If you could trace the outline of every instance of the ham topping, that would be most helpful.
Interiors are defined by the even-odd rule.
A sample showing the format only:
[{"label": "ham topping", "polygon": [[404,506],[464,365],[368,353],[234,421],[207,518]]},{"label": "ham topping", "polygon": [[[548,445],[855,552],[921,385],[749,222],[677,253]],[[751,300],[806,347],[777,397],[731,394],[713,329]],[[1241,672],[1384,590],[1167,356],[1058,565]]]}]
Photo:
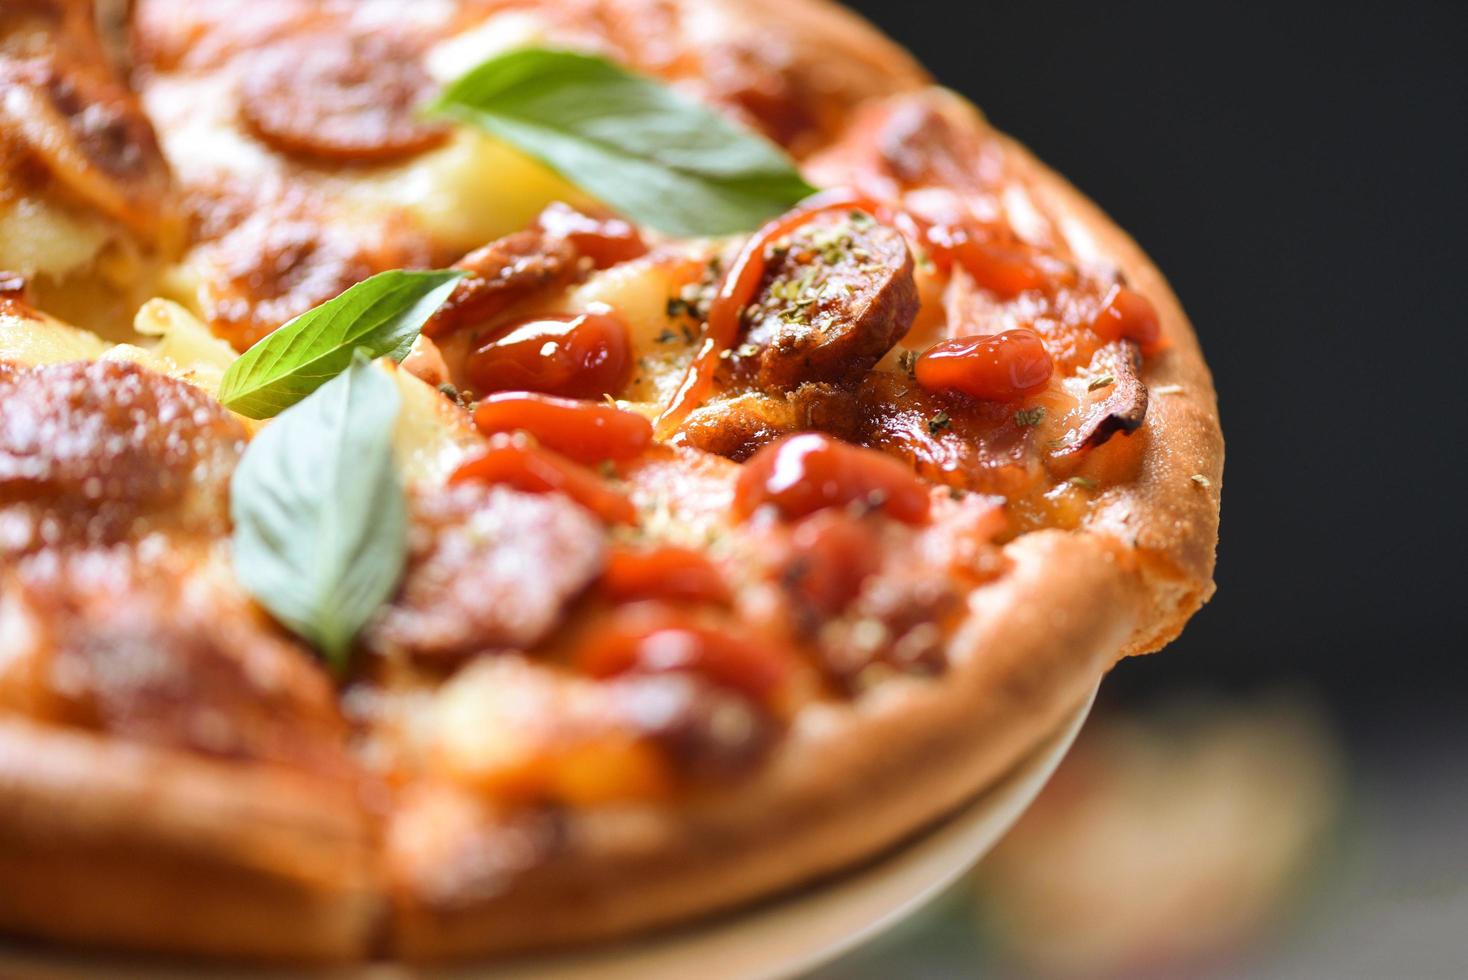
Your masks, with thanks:
[{"label": "ham topping", "polygon": [[582,592],[601,571],[605,551],[604,532],[596,519],[558,493],[530,495],[505,488],[468,483],[418,495],[413,502],[409,565],[398,595],[369,632],[369,645],[380,649],[397,648],[429,661],[454,662],[477,653],[507,649],[528,649],[544,639],[560,622],[567,604]]},{"label": "ham topping", "polygon": [[331,681],[306,649],[285,638],[204,554],[176,551],[163,563],[142,562],[126,549],[32,556],[0,585],[0,636],[5,637],[4,666],[0,671],[0,705],[42,720],[103,731],[122,738],[222,757],[298,767],[329,775],[347,775],[346,734]]},{"label": "ham topping", "polygon": [[60,543],[112,544],[151,528],[216,534],[227,526],[227,486],[246,434],[237,420],[198,388],[126,362],[100,361],[19,369],[0,375],[0,557]]}]

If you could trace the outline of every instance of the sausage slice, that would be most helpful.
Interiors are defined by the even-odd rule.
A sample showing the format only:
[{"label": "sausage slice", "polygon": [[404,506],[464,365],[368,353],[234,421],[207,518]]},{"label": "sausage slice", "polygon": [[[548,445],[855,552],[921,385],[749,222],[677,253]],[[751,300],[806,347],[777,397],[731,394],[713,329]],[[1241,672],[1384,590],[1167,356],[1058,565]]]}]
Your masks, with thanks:
[{"label": "sausage slice", "polygon": [[457,286],[446,302],[424,326],[423,333],[438,340],[465,327],[482,324],[514,303],[540,290],[569,283],[577,271],[579,252],[567,238],[533,228],[506,235],[466,255],[453,266],[470,272]]},{"label": "sausage slice", "polygon": [[859,210],[821,213],[772,246],[760,292],[744,314],[747,330],[743,342],[731,355],[734,377],[768,393],[786,393],[805,381],[854,386],[908,332],[919,305],[913,274],[913,259],[902,236]]}]

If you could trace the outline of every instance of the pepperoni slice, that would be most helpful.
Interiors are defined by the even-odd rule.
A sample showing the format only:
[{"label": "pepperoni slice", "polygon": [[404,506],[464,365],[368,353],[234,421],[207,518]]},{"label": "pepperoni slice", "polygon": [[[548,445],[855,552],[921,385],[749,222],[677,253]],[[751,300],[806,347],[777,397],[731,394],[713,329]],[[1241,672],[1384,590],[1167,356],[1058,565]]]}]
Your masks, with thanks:
[{"label": "pepperoni slice", "polygon": [[409,560],[399,592],[368,632],[368,644],[379,650],[398,649],[426,662],[453,664],[485,651],[532,648],[560,624],[568,606],[597,575],[603,562],[605,531],[594,518],[568,500],[555,495],[529,494],[469,483],[418,493],[413,497]]},{"label": "pepperoni slice", "polygon": [[843,191],[832,191],[815,195],[798,208],[766,223],[747,240],[722,280],[709,312],[706,328],[694,359],[678,389],[656,423],[660,434],[670,435],[696,406],[708,397],[723,354],[737,338],[744,309],[756,295],[767,270],[767,250],[780,239],[792,233],[817,216],[833,210],[877,210],[877,205]]},{"label": "pepperoni slice", "polygon": [[444,126],[421,120],[415,110],[432,93],[432,82],[415,51],[405,41],[386,35],[312,33],[277,42],[251,59],[240,84],[240,109],[245,122],[259,138],[280,152],[338,162],[376,163],[416,154],[440,144],[449,132]]},{"label": "pepperoni slice", "polygon": [[576,272],[577,250],[570,241],[539,228],[532,228],[507,235],[469,253],[455,263],[454,268],[468,271],[470,275],[461,280],[445,303],[424,326],[423,333],[439,340],[465,327],[485,324],[515,303],[537,292],[569,283]]}]

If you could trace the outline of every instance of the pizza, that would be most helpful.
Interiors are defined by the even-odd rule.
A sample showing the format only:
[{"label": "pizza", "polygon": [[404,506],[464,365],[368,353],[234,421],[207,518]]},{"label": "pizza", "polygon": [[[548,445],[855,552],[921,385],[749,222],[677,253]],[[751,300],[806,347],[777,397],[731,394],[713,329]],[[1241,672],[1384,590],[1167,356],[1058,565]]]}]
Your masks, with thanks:
[{"label": "pizza", "polygon": [[1161,273],[1097,208],[866,24],[823,0],[140,0],[103,18],[84,0],[5,0],[0,23],[0,930],[63,943],[258,960],[438,959],[494,954],[613,938],[729,908],[833,874],[898,844],[993,782],[1080,704],[1117,659],[1164,646],[1211,594],[1223,455],[1214,392],[1193,331]]}]

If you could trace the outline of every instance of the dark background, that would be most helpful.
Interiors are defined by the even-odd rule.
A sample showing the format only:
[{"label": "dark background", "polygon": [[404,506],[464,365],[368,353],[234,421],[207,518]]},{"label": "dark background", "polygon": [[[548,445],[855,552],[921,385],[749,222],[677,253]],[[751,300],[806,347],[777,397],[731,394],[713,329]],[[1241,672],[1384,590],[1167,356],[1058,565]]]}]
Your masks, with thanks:
[{"label": "dark background", "polygon": [[1190,682],[1237,692],[1267,685],[1297,685],[1319,697],[1354,742],[1406,730],[1464,735],[1468,641],[1463,512],[1468,501],[1465,395],[1468,391],[1468,262],[1464,231],[1468,152],[1468,8],[1455,3],[963,3],[857,0],[851,3],[912,51],[942,82],[972,98],[993,121],[1067,176],[1137,238],[1170,279],[1195,323],[1217,383],[1227,447],[1217,596],[1164,655],[1120,665],[1104,688],[1104,698],[1124,702]]}]

